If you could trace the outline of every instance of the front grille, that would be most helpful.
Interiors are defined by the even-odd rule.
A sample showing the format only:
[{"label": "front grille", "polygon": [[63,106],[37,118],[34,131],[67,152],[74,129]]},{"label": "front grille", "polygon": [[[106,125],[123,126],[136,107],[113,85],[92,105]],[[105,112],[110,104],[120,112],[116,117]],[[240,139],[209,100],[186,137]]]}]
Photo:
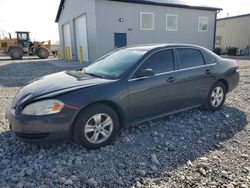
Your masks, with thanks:
[{"label": "front grille", "polygon": [[49,133],[45,133],[33,134],[17,133],[15,133],[16,136],[24,139],[43,139],[49,136]]}]

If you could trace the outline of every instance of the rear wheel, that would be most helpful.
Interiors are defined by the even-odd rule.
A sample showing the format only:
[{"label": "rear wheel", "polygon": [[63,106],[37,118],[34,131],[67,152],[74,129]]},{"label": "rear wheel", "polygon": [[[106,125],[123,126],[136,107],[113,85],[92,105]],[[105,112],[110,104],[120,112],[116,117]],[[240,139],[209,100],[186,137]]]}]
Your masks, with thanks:
[{"label": "rear wheel", "polygon": [[9,53],[10,56],[12,60],[21,60],[23,58],[24,54],[23,50],[19,48],[12,48]]},{"label": "rear wheel", "polygon": [[48,49],[44,48],[40,48],[37,50],[37,54],[39,58],[43,59],[47,59],[49,57],[49,53]]},{"label": "rear wheel", "polygon": [[94,149],[104,146],[113,142],[118,133],[119,129],[119,119],[115,111],[110,107],[106,105],[101,104],[97,104],[97,105],[90,106],[89,108],[81,112],[78,116],[76,120],[74,125],[73,136],[76,142],[82,146]]},{"label": "rear wheel", "polygon": [[216,82],[212,88],[211,88],[209,93],[207,99],[205,106],[206,109],[208,110],[215,111],[220,109],[223,105],[226,98],[226,90],[225,85],[221,82]]}]

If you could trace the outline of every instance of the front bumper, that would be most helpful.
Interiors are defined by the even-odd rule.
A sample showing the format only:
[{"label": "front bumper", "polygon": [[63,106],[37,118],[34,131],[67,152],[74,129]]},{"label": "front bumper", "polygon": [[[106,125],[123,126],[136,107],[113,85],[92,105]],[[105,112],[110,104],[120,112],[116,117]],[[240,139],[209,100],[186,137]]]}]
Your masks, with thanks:
[{"label": "front bumper", "polygon": [[25,141],[38,142],[47,142],[53,141],[66,140],[70,138],[71,136],[71,126],[72,122],[70,117],[74,116],[70,113],[65,113],[67,112],[50,115],[38,116],[16,114],[14,109],[12,108],[8,110],[7,115],[7,119],[9,120],[10,124],[10,128],[15,134],[17,138]]}]

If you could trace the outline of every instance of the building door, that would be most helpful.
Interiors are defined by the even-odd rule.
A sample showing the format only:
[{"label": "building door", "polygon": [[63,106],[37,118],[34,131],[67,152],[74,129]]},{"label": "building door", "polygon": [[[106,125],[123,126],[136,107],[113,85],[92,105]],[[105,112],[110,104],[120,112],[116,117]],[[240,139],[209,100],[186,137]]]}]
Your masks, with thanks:
[{"label": "building door", "polygon": [[115,48],[118,48],[122,47],[127,46],[127,34],[125,33],[114,33],[114,44]]},{"label": "building door", "polygon": [[78,60],[80,60],[80,46],[81,48],[83,57],[83,61],[89,61],[88,53],[88,49],[87,32],[87,27],[86,16],[85,14],[81,16],[76,18],[74,21],[75,29],[76,42],[77,56]]},{"label": "building door", "polygon": [[63,37],[64,47],[70,48],[70,58],[72,58],[72,54],[71,41],[70,29],[70,25],[71,24],[67,23],[62,26],[63,28]]}]

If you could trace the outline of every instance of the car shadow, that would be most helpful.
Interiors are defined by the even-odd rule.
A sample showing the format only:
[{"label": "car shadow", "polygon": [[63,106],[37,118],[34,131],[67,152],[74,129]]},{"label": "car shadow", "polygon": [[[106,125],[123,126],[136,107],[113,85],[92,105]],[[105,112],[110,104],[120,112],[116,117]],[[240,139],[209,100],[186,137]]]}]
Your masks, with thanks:
[{"label": "car shadow", "polygon": [[11,62],[3,61],[5,62],[0,62],[0,86],[7,87],[21,87],[31,81],[35,79],[49,74],[54,73],[65,70],[70,70],[75,69],[77,68],[64,67],[60,67],[56,66],[44,61],[40,61],[22,62]]},{"label": "car shadow", "polygon": [[[247,124],[247,114],[237,108],[225,106],[219,111],[213,113],[197,109],[191,110],[151,121],[132,126],[123,130],[118,137],[115,143],[97,150],[88,150],[73,143],[55,144],[29,144],[18,140],[12,135],[10,131],[5,131],[0,134],[0,156],[1,160],[0,165],[0,176],[6,181],[5,184],[12,185],[16,183],[16,179],[22,178],[24,181],[38,184],[42,181],[49,185],[59,185],[63,187],[68,186],[63,183],[62,177],[73,180],[72,186],[75,187],[86,185],[87,180],[92,177],[97,181],[98,185],[109,187],[127,187],[135,185],[136,181],[142,181],[146,178],[155,179],[155,178],[167,175],[177,168],[186,164],[188,160],[193,161],[207,154],[211,151],[224,148],[229,140],[236,134],[244,129]],[[156,155],[160,164],[152,164],[151,157],[152,154]],[[145,170],[146,174],[141,175],[139,170]],[[26,173],[27,169],[32,169],[32,174]],[[35,179],[30,179],[31,175]],[[12,169],[11,173],[7,170]]]}]

